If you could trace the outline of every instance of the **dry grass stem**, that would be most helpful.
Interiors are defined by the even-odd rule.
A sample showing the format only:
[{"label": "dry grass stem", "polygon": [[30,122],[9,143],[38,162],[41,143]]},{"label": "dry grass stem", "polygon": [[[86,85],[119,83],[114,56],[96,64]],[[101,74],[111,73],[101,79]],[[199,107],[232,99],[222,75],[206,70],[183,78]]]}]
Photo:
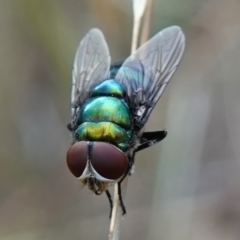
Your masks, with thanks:
[{"label": "dry grass stem", "polygon": [[[132,54],[136,51],[138,44],[139,33],[141,22],[141,20],[145,10],[147,1],[145,0],[133,0],[133,12],[134,16],[133,31],[132,37],[131,54]],[[110,224],[109,235],[109,240],[118,240],[119,238],[119,234],[120,224],[122,216],[122,210],[119,204],[118,188],[117,184],[115,184],[114,191],[113,208],[112,212],[112,216]],[[122,183],[122,197],[124,198],[126,190],[128,177],[126,177],[124,181]]]}]

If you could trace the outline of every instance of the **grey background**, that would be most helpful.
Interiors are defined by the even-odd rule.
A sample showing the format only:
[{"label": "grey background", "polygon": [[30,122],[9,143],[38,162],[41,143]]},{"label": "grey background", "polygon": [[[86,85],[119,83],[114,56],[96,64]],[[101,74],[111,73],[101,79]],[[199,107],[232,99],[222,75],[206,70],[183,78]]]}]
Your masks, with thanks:
[{"label": "grey background", "polygon": [[[96,196],[78,182],[71,174],[66,166],[65,157],[71,139],[65,125],[70,121],[70,94],[72,61],[78,43],[90,28],[97,27],[103,31],[109,46],[113,61],[124,59],[129,55],[131,43],[132,19],[131,1],[103,0],[99,1],[89,0],[0,0],[0,123],[1,127],[0,142],[0,240],[85,239],[107,239],[109,224],[109,206],[105,196]],[[186,35],[186,50],[180,66],[152,115],[147,125],[147,130],[166,129],[169,134],[163,142],[138,154],[136,160],[136,170],[134,175],[129,179],[125,202],[128,211],[121,228],[121,239],[184,240],[188,239],[197,240],[234,240],[240,238],[240,176],[240,149],[239,145],[240,135],[240,83],[239,79],[240,67],[240,2],[236,0],[155,0],[152,17],[151,37],[162,28],[175,24],[181,26]]]}]

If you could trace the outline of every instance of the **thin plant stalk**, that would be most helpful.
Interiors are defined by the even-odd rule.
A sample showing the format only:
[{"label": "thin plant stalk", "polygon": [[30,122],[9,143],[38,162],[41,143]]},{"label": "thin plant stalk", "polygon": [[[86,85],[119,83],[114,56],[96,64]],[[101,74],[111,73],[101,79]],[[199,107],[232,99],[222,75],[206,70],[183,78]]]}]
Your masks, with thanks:
[{"label": "thin plant stalk", "polygon": [[153,6],[153,0],[148,0],[147,3],[146,10],[144,15],[144,19],[142,24],[142,28],[140,40],[140,45],[141,45],[146,42],[149,38],[150,32],[151,19]]},{"label": "thin plant stalk", "polygon": [[[109,235],[109,240],[119,240],[120,228],[120,224],[122,217],[122,210],[119,203],[118,189],[118,185],[116,184],[115,183],[114,190],[114,195],[113,204],[112,215],[110,224]],[[141,24],[141,20],[144,13],[147,1],[148,0],[133,0],[133,12],[134,16],[133,29],[132,39],[131,50],[131,55],[132,53],[133,55],[136,50],[138,45],[139,33]],[[122,183],[122,189],[124,189],[124,191],[122,191],[123,198],[124,198],[128,180],[127,176]]]},{"label": "thin plant stalk", "polygon": [[138,44],[139,33],[140,29],[141,21],[142,18],[147,4],[147,0],[133,0],[133,11],[134,17],[133,30],[132,37],[131,54],[132,54],[136,51]]}]

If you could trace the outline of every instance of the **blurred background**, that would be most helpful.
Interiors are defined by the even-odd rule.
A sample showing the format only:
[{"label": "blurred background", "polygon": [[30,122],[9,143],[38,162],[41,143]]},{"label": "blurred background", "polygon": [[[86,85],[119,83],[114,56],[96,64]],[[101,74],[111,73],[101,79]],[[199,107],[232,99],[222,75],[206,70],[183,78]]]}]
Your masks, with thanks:
[{"label": "blurred background", "polygon": [[[96,196],[84,187],[72,176],[67,167],[65,157],[70,144],[70,137],[66,125],[70,120],[70,94],[72,62],[78,43],[90,28],[97,27],[102,30],[108,43],[113,61],[124,59],[130,54],[132,27],[132,4],[130,0],[67,0],[0,0],[0,122],[1,126],[0,143],[0,240],[85,239],[107,239],[109,224],[109,205],[105,195]],[[181,26],[186,36],[186,50],[181,64],[147,124],[147,130],[167,129],[169,135],[163,142],[138,154],[136,158],[136,172],[129,180],[125,201],[127,212],[121,227],[121,239],[182,240],[226,240],[240,239],[240,126],[240,79],[240,0],[155,0],[152,14],[150,34],[152,36],[165,27],[175,24]]]}]

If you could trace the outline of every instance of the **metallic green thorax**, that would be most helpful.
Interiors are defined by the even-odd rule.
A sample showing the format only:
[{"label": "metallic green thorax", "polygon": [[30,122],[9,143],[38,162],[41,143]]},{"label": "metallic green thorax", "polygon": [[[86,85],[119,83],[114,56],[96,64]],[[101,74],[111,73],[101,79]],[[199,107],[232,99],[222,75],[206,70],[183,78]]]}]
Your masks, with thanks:
[{"label": "metallic green thorax", "polygon": [[77,123],[79,126],[75,133],[76,140],[100,141],[109,142],[124,150],[128,148],[132,137],[132,133],[131,129],[132,123],[129,108],[124,99],[126,95],[126,91],[119,83],[112,79],[110,79],[102,82],[94,87],[90,93],[90,97],[84,104],[81,108],[77,119]]}]

